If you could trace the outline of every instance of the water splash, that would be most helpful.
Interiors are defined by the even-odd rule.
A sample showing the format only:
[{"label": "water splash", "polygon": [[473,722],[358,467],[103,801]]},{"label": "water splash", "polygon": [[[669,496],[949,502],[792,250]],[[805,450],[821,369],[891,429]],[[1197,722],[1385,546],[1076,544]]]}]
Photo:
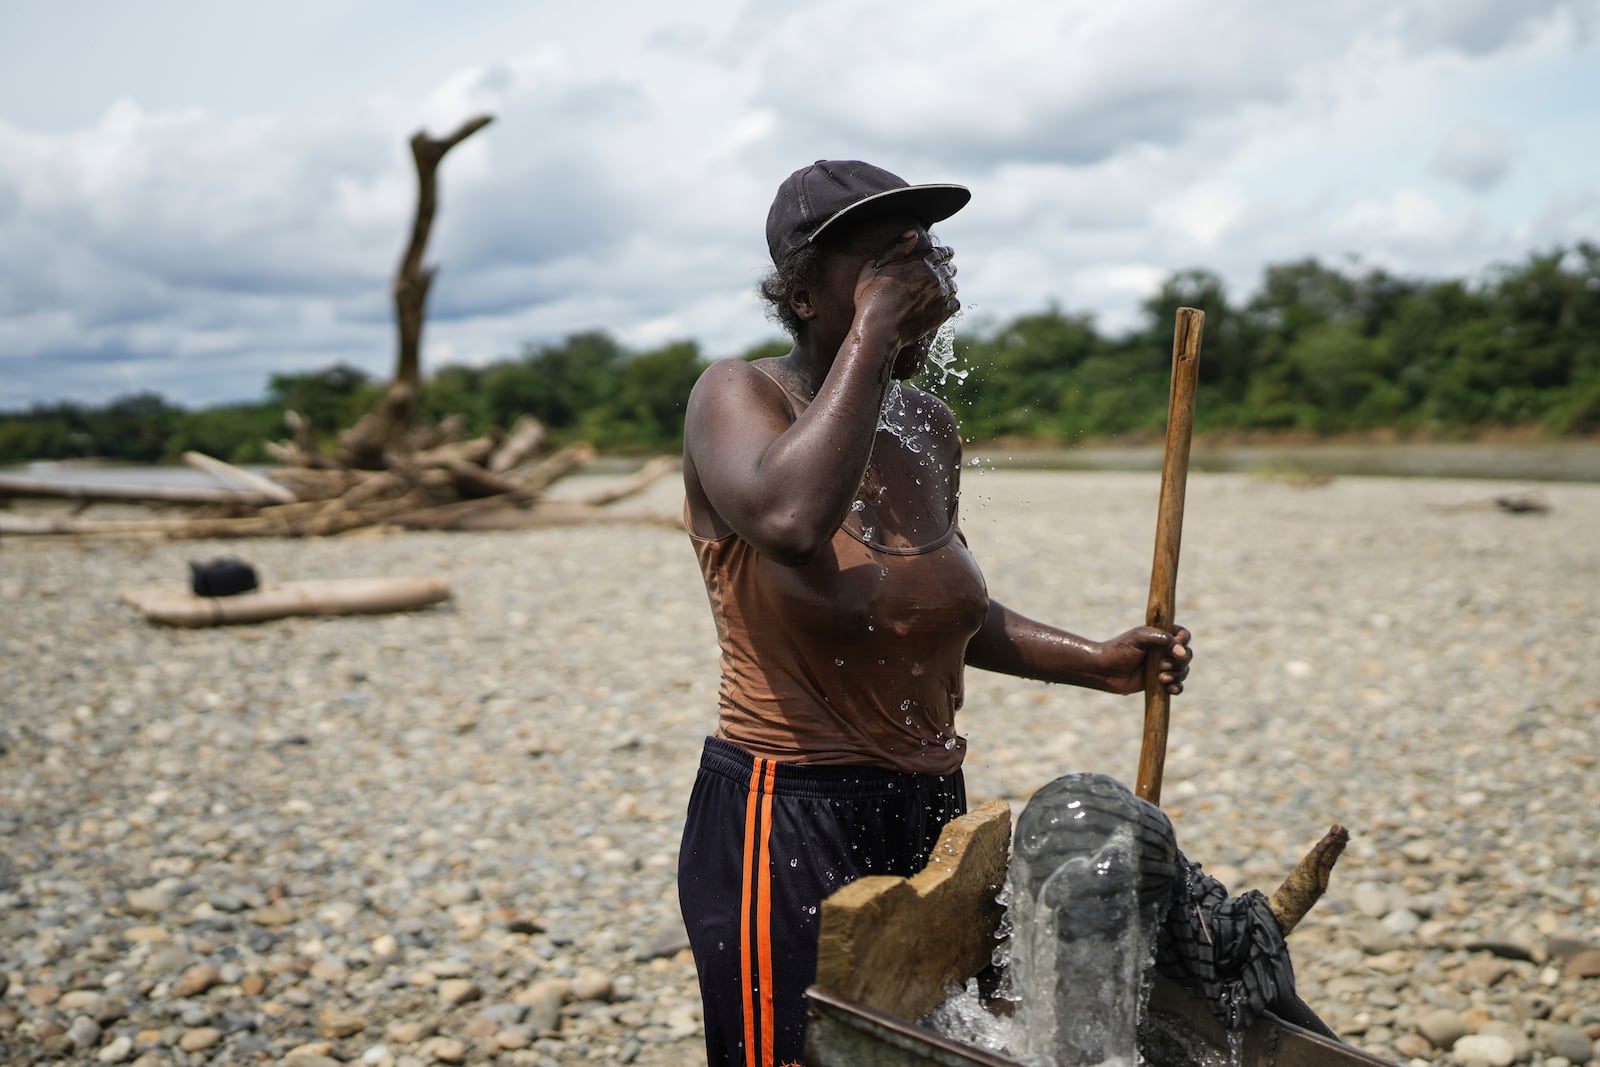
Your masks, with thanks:
[{"label": "water splash", "polygon": [[[964,383],[970,373],[970,368],[958,368],[954,347],[957,324],[964,313],[959,311],[940,326],[932,341],[928,355],[930,387],[941,390],[952,377],[958,385]],[[935,371],[938,376],[937,381],[930,380]]]}]

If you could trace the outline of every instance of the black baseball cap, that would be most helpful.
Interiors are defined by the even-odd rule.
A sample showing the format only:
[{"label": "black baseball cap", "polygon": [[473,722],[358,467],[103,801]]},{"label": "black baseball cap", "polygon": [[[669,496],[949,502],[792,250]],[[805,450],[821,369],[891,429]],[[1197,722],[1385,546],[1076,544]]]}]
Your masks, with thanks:
[{"label": "black baseball cap", "polygon": [[766,231],[770,254],[775,264],[815,240],[820,234],[846,217],[857,220],[895,212],[908,214],[928,226],[956,214],[972,197],[968,188],[955,184],[912,185],[889,171],[861,161],[820,160],[793,173],[781,185],[769,211]]}]

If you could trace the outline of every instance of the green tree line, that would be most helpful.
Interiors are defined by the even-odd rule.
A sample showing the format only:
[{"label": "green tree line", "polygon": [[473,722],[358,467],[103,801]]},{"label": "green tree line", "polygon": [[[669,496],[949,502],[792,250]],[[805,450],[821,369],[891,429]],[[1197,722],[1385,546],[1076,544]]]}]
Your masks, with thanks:
[{"label": "green tree line", "polygon": [[[1269,267],[1256,291],[1236,301],[1215,273],[1201,269],[1176,272],[1144,303],[1139,324],[1115,337],[1099,330],[1091,317],[1050,308],[1002,322],[973,324],[958,336],[955,355],[965,380],[931,374],[926,384],[952,404],[970,442],[1006,437],[1059,443],[1160,430],[1165,421],[1174,310],[1189,305],[1206,312],[1198,431],[1280,431],[1325,434],[1379,430],[1454,436],[1516,426],[1559,436],[1600,432],[1600,244],[1585,242],[1493,270],[1477,281],[1407,279],[1378,268],[1332,268],[1312,259]],[[540,418],[556,441],[583,439],[614,453],[673,451],[680,447],[685,399],[708,360],[692,340],[634,352],[603,332],[585,332],[479,367],[443,366],[425,382],[422,408],[429,416],[462,415],[473,433],[508,426],[524,413]],[[385,385],[357,369],[341,365],[310,373],[273,376],[263,401],[188,410],[149,392],[127,396],[100,407],[60,402],[0,415],[0,461],[95,457],[150,463],[172,460],[190,448],[239,463],[264,461],[263,442],[284,436],[284,409],[298,411],[324,440],[355,422]],[[783,353],[787,345],[773,340],[742,353],[744,359]]]}]

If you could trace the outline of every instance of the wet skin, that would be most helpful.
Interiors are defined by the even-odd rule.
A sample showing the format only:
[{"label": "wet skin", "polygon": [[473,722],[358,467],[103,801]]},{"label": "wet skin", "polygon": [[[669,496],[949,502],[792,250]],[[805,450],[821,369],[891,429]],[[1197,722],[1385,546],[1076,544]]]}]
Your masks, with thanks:
[{"label": "wet skin", "polygon": [[[864,222],[828,241],[817,285],[791,291],[790,305],[802,323],[801,335],[788,355],[760,363],[791,392],[812,402],[793,420],[783,390],[752,364],[730,359],[709,367],[693,390],[686,413],[684,473],[690,522],[703,537],[736,533],[765,556],[803,572],[860,500],[873,510],[860,516],[885,544],[924,544],[959,492],[961,446],[953,415],[941,401],[908,385],[902,388],[907,401],[897,416],[926,431],[915,438],[924,451],[908,457],[901,435],[877,429],[890,382],[911,377],[923,367],[934,332],[960,306],[955,294],[953,252],[936,244],[915,219],[890,217]],[[967,647],[967,664],[1003,673],[1119,693],[1142,692],[1148,655],[1161,654],[1159,680],[1174,694],[1181,692],[1192,659],[1188,632],[1180,627],[1175,637],[1155,628],[1138,626],[1106,641],[1094,641],[1028,618],[991,599],[982,625]]]}]

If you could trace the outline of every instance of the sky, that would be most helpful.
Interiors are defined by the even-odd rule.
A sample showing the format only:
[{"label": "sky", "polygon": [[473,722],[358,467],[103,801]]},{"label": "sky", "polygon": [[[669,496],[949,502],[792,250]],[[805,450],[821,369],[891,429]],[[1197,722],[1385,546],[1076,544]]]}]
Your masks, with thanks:
[{"label": "sky", "polygon": [[419,129],[441,137],[479,112],[495,121],[445,158],[429,260],[438,266],[424,337],[423,372],[451,363],[484,364],[581,331],[604,329],[635,350],[688,339],[715,358],[779,336],[753,292],[767,267],[764,215],[781,179],[817,158],[866,159],[914,181],[955,181],[973,189],[972,204],[936,230],[957,252],[967,329],[1056,305],[1115,333],[1139,323],[1142,303],[1171,271],[1205,266],[1244,300],[1269,266],[1304,258],[1415,277],[1475,277],[1538,252],[1600,239],[1600,0],[1350,0],[1326,5],[1174,0],[933,0],[865,5],[841,0],[438,4],[412,0],[276,0],[270,5],[161,0],[5,0],[0,47],[0,412],[63,400],[97,404],[142,391],[188,406],[263,399],[270,377],[351,364],[384,381],[393,371],[395,335],[388,289],[415,210],[416,182],[406,142]]}]

